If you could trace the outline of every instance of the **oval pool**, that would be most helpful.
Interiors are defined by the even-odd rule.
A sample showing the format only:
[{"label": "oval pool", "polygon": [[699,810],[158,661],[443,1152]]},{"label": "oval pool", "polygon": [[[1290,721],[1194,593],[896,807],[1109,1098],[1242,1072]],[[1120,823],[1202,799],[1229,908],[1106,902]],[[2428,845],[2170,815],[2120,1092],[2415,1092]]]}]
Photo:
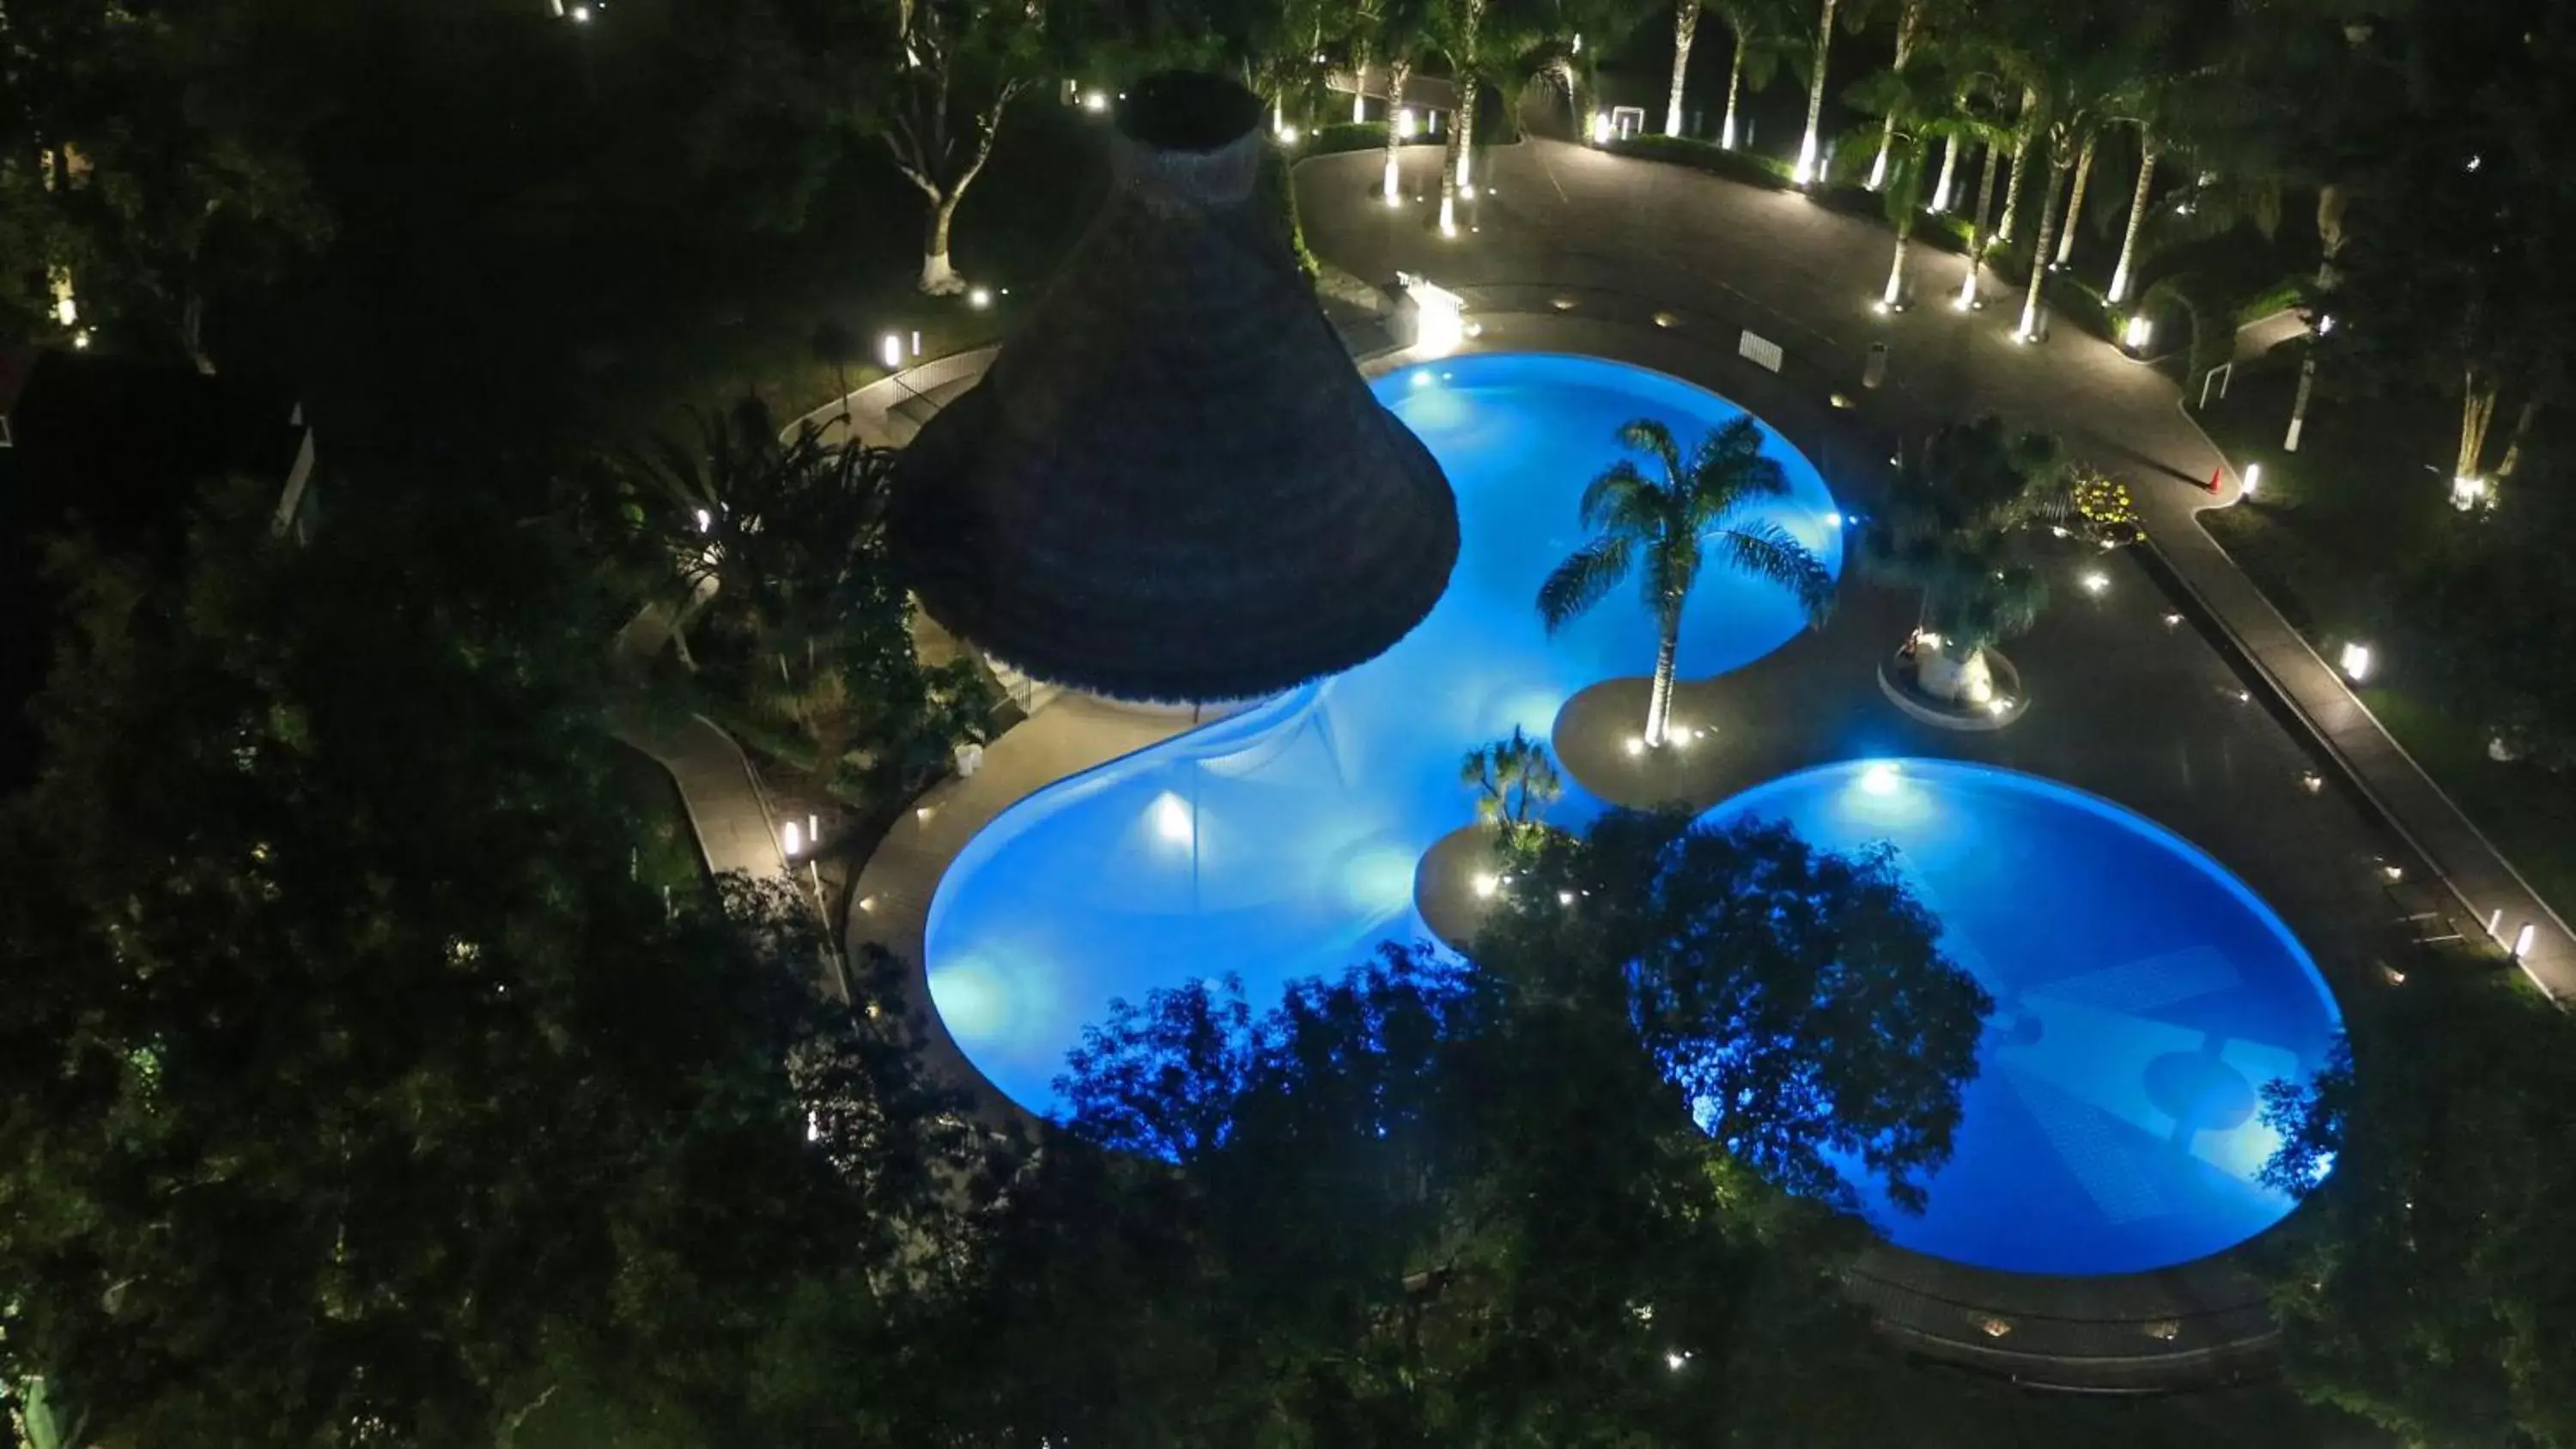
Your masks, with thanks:
[{"label": "oval pool", "polygon": [[1896,1245],[1960,1263],[2015,1272],[2078,1275],[2153,1270],[2220,1252],[2273,1225],[2295,1204],[2254,1180],[2278,1139],[2260,1120],[2260,1088],[2271,1079],[2305,1080],[2324,1064],[2342,1018],[2306,951],[2271,910],[2221,866],[2180,838],[2124,808],[2050,781],[1983,766],[1909,759],[1835,764],[1774,780],[1719,805],[1705,819],[1782,818],[1817,847],[1846,851],[1885,844],[1910,885],[1942,922],[1943,949],[1996,998],[1951,1162],[1929,1181],[1929,1204],[1919,1217],[1895,1210],[1864,1180],[1860,1191],[1872,1221]]}]

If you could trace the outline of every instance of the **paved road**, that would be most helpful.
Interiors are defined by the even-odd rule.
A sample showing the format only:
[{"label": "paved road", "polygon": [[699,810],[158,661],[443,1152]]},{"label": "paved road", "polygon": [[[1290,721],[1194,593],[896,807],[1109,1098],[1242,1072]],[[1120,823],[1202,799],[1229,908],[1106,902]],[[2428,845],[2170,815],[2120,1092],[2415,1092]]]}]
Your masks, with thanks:
[{"label": "paved road", "polygon": [[2358,788],[2451,884],[2470,919],[2498,921],[2507,940],[2533,926],[2523,968],[2554,997],[2576,996],[2576,940],[2193,520],[2199,510],[2234,502],[2238,478],[2183,410],[2169,378],[2066,326],[2047,344],[2026,347],[2010,339],[2018,302],[1989,277],[1987,310],[1961,315],[1947,304],[1961,280],[1963,261],[1917,246],[1915,309],[1889,317],[1871,309],[1888,268],[1892,239],[1882,227],[1828,210],[1795,193],[1763,191],[1686,169],[1536,139],[1483,157],[1484,186],[1452,239],[1428,226],[1438,156],[1407,151],[1399,164],[1410,200],[1392,209],[1376,199],[1377,153],[1318,158],[1298,168],[1297,182],[1307,241],[1318,254],[1371,281],[1390,282],[1398,270],[1417,272],[1495,308],[1641,318],[1664,306],[1778,341],[1799,374],[1840,379],[1854,391],[1871,343],[1890,348],[1889,386],[1870,401],[1872,413],[1904,433],[1986,411],[2061,434],[2075,450],[2130,480],[2149,533],[2174,574],[2305,721]]}]

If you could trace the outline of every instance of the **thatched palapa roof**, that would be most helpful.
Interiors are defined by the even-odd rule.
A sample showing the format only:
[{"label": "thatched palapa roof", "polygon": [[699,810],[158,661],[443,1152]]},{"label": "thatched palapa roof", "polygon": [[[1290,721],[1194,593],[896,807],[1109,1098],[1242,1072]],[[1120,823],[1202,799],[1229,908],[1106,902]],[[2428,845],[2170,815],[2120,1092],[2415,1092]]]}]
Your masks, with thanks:
[{"label": "thatched palapa roof", "polygon": [[1255,697],[1345,669],[1380,654],[1419,622],[1444,591],[1459,546],[1454,497],[1435,459],[1372,395],[1317,305],[1275,216],[1256,197],[1261,102],[1227,80],[1181,73],[1141,83],[1120,106],[1115,191],[1053,286],[976,386],[929,422],[899,460],[890,526],[895,556],[927,612],[942,625],[1031,676],[1117,697],[1181,701]]}]

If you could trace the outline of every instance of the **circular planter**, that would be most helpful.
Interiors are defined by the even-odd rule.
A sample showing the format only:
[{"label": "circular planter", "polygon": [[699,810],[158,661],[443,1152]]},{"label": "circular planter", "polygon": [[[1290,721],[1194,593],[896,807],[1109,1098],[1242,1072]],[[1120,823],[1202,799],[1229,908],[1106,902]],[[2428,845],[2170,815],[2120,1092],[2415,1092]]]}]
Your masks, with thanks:
[{"label": "circular planter", "polygon": [[1984,651],[1990,675],[2007,705],[2000,712],[1985,705],[1967,705],[1930,696],[1914,686],[1912,662],[1900,654],[1883,661],[1876,672],[1882,692],[1900,709],[1915,719],[1939,728],[1965,732],[1986,732],[2000,729],[2020,718],[2029,704],[2016,667],[1998,649],[1990,648]]}]

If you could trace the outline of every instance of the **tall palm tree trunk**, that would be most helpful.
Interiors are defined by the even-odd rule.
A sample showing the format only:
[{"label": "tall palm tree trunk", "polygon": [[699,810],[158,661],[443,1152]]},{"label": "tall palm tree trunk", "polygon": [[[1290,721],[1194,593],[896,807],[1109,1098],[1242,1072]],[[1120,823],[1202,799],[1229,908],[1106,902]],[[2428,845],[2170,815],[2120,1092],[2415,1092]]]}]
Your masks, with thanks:
[{"label": "tall palm tree trunk", "polygon": [[2151,197],[2154,173],[2158,158],[2157,140],[2152,130],[2141,129],[2142,155],[2121,251],[2106,298],[2111,305],[2126,304],[2131,290],[2138,243]]},{"label": "tall palm tree trunk", "polygon": [[1985,149],[1979,194],[1967,252],[1965,273],[1956,309],[1964,312],[1977,305],[1982,261],[1985,250],[1993,243],[1986,227],[1991,216],[1999,163],[1999,151],[1990,143]]},{"label": "tall palm tree trunk", "polygon": [[2018,118],[2019,126],[2012,154],[2002,217],[1996,235],[2000,242],[2009,246],[2016,233],[2027,158],[2032,138],[2031,119],[2037,104],[2036,92],[2025,89]]},{"label": "tall palm tree trunk", "polygon": [[1892,310],[1904,304],[1906,274],[1913,223],[1910,213],[1898,221],[1892,266],[1881,300],[1882,307]]},{"label": "tall palm tree trunk", "polygon": [[1678,609],[1667,612],[1662,620],[1657,659],[1651,687],[1648,714],[1643,737],[1646,745],[1651,748],[1662,746],[1668,738],[1671,701],[1674,689],[1680,619]]},{"label": "tall palm tree trunk", "polygon": [[1933,214],[1944,214],[1950,209],[1957,163],[1963,146],[1955,135],[1942,138],[1942,160],[1929,209]]},{"label": "tall palm tree trunk", "polygon": [[[1667,135],[1676,136],[1683,134],[1684,103],[1687,67],[1702,9],[1700,0],[1677,0],[1674,21],[1674,55],[1664,129]],[[1578,133],[1581,129],[1582,118],[1578,117]]]},{"label": "tall palm tree trunk", "polygon": [[2078,222],[2084,202],[2095,157],[2097,136],[2088,136],[2081,150],[2054,260],[2056,265],[2063,266],[2070,260]]},{"label": "tall palm tree trunk", "polygon": [[2293,408],[2283,445],[2284,451],[2294,453],[2298,451],[2303,438],[2305,420],[2313,393],[2317,366],[2315,350],[2312,343],[2307,349],[2302,361],[2300,380],[2294,395]]},{"label": "tall palm tree trunk", "polygon": [[[1354,92],[1350,119],[1353,124],[1361,124],[1366,122],[1366,82],[1369,64],[1369,52],[1364,42],[1355,47],[1353,57]],[[1391,131],[1393,123],[1393,104],[1389,103],[1388,122]]]},{"label": "tall palm tree trunk", "polygon": [[1813,53],[1810,92],[1806,123],[1794,176],[1795,183],[1805,187],[1817,178],[1819,163],[1821,109],[1825,92],[1831,32],[1838,0],[1822,0],[1820,18]]},{"label": "tall palm tree trunk", "polygon": [[[1900,75],[1904,72],[1914,46],[1915,35],[1920,23],[1920,0],[1907,0],[1900,12],[1893,69]],[[1883,121],[1882,132],[1867,180],[1867,190],[1878,192],[1885,184],[1897,119],[1896,111],[1892,108]]]},{"label": "tall palm tree trunk", "polygon": [[1457,80],[1457,110],[1453,117],[1445,149],[1438,222],[1440,232],[1445,236],[1456,235],[1455,202],[1468,183],[1468,151],[1477,96],[1477,79],[1470,69]]},{"label": "tall palm tree trunk", "polygon": [[1740,28],[1735,31],[1735,41],[1729,75],[1727,99],[1721,136],[1722,149],[1731,150],[1736,147],[1738,136],[1737,120],[1748,39]]},{"label": "tall palm tree trunk", "polygon": [[1382,193],[1385,203],[1391,207],[1400,202],[1398,184],[1398,154],[1399,138],[1397,118],[1403,109],[1402,97],[1412,66],[1408,59],[1397,58],[1391,61],[1388,96],[1388,126],[1384,150]]},{"label": "tall palm tree trunk", "polygon": [[2038,234],[2032,251],[2025,304],[2016,334],[2017,339],[2026,342],[2036,341],[2043,286],[2048,270],[2043,261],[2054,238],[2060,203],[2073,162],[2060,156],[2058,147],[2053,141],[2050,147],[2049,170]]}]

